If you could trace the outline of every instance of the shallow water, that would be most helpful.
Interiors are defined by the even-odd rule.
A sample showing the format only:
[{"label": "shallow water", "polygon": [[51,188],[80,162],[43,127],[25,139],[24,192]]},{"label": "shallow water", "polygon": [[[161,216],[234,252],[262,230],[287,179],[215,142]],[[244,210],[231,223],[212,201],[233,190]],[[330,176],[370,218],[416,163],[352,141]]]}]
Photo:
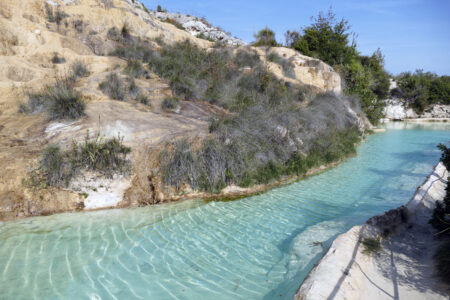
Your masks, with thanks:
[{"label": "shallow water", "polygon": [[437,162],[440,154],[436,148],[437,143],[450,141],[450,124],[411,124],[398,123],[388,125],[388,132],[370,136],[358,149],[357,156],[326,172],[291,185],[271,190],[264,194],[230,202],[187,201],[173,204],[135,209],[66,214],[28,219],[0,225],[0,299],[261,299],[291,299],[300,283],[336,236],[356,224],[361,224],[371,216],[406,203]]}]

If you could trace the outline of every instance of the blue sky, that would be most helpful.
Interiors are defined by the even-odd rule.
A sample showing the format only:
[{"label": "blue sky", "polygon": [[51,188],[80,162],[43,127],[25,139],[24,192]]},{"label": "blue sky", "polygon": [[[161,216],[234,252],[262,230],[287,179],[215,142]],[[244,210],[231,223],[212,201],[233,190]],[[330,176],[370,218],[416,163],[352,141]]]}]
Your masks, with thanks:
[{"label": "blue sky", "polygon": [[283,1],[253,0],[230,0],[226,1],[206,0],[185,1],[181,0],[142,0],[147,7],[153,9],[159,4],[170,11],[185,13],[207,18],[213,25],[221,27],[230,32],[235,36],[249,42],[253,41],[253,34],[263,27],[268,26],[276,32],[278,41],[283,41],[283,35],[286,30],[293,29],[299,30],[311,23],[310,17],[317,15],[319,11],[326,11],[331,5],[338,18],[346,17],[357,36],[358,50],[363,54],[371,54],[379,47],[386,58],[386,69],[393,74],[420,69],[437,73],[441,75],[450,75],[450,0],[380,0],[376,1],[358,0],[343,0],[339,1],[325,0],[287,0]]}]

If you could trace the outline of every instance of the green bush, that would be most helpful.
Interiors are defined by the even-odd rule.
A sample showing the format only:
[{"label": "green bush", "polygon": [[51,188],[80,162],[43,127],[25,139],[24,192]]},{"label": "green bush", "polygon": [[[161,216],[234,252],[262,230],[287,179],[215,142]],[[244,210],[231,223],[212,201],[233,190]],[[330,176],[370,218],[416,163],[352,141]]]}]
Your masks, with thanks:
[{"label": "green bush", "polygon": [[278,44],[275,37],[275,32],[267,27],[254,34],[255,40],[253,43],[253,46],[265,46],[274,47],[278,46]]},{"label": "green bush", "polygon": [[349,38],[350,34],[349,31],[350,27],[346,19],[337,20],[335,15],[330,9],[326,14],[322,12],[319,13],[318,17],[314,18],[312,24],[304,28],[302,34],[294,31],[290,31],[286,34],[289,35],[289,46],[308,56],[315,57],[331,65],[345,65],[351,63],[352,59],[357,56],[356,45],[355,41],[350,44]]},{"label": "green bush", "polygon": [[61,152],[59,146],[51,145],[44,149],[40,163],[40,169],[44,177],[46,184],[52,186],[56,186],[64,184],[66,187],[69,183],[69,182],[73,175],[73,171],[70,165],[66,160]]},{"label": "green bush", "polygon": [[165,110],[175,110],[179,105],[179,100],[175,98],[167,98],[165,99],[164,99],[161,105],[162,109]]},{"label": "green bush", "polygon": [[167,10],[162,8],[161,5],[157,5],[157,12],[167,12]]},{"label": "green bush", "polygon": [[66,62],[65,58],[63,57],[59,57],[58,53],[55,52],[51,60],[52,63],[55,64],[61,64]]},{"label": "green bush", "polygon": [[73,144],[71,149],[68,154],[72,161],[72,164],[77,168],[84,168],[90,170],[97,171],[109,177],[116,172],[127,172],[130,166],[129,162],[126,158],[132,149],[123,145],[123,138],[121,137],[106,139],[99,134],[96,135],[94,139],[91,139],[88,133],[84,142],[80,144],[76,143]]},{"label": "green bush", "polygon": [[239,49],[233,59],[233,62],[239,67],[250,67],[252,68],[260,64],[260,58],[256,51],[249,49]]},{"label": "green bush", "polygon": [[138,102],[148,106],[152,106],[151,105],[149,98],[144,95],[140,94],[138,94],[136,98],[136,99]]},{"label": "green bush", "polygon": [[112,27],[108,30],[107,34],[107,38],[116,41],[120,41],[120,35],[119,31],[116,27]]},{"label": "green bush", "polygon": [[431,105],[436,104],[450,104],[450,76],[438,76],[435,74],[428,72],[424,72],[418,69],[415,73],[405,72],[396,77],[398,88],[394,91],[394,95],[407,101],[407,102],[416,112],[421,113]]},{"label": "green bush", "polygon": [[45,3],[45,7],[47,19],[48,22],[53,23],[55,22],[55,17],[53,13],[53,9],[51,7],[48,3]]},{"label": "green bush", "polygon": [[121,101],[125,100],[125,86],[121,78],[115,73],[110,73],[102,83],[100,83],[99,87],[103,93],[107,95],[111,98],[117,100],[121,100]]},{"label": "green bush", "polygon": [[368,254],[376,254],[381,248],[380,240],[375,238],[364,238],[362,241],[363,249],[363,253]]},{"label": "green bush", "polygon": [[67,81],[60,81],[54,86],[49,88],[45,96],[45,100],[50,117],[51,120],[60,119],[78,119],[84,116],[85,107],[85,103],[81,98],[80,94],[74,90],[73,86]]},{"label": "green bush", "polygon": [[85,63],[81,61],[75,61],[71,66],[71,78],[75,79],[84,77],[88,77],[90,74],[90,73]]},{"label": "green bush", "polygon": [[85,115],[85,104],[78,92],[74,90],[72,82],[69,80],[60,80],[54,85],[45,87],[40,93],[30,93],[28,96],[28,104],[22,104],[19,110],[20,112],[29,113],[38,112],[44,110],[48,113],[50,120],[63,119],[79,119]]},{"label": "green bush", "polygon": [[68,15],[64,12],[57,9],[55,13],[54,12],[52,7],[47,3],[45,3],[45,8],[47,17],[47,21],[51,23],[55,23],[59,26],[60,25],[62,20],[68,17]]},{"label": "green bush", "polygon": [[130,60],[127,65],[124,71],[125,71],[125,73],[132,77],[137,78],[139,78],[147,75],[147,72],[140,61],[138,60]]},{"label": "green bush", "polygon": [[33,187],[52,186],[68,186],[72,178],[76,176],[80,170],[91,170],[97,172],[103,176],[111,177],[117,173],[128,173],[131,167],[130,161],[127,159],[127,155],[131,152],[130,148],[123,145],[123,140],[121,137],[108,139],[103,138],[99,133],[92,140],[88,133],[84,142],[79,144],[74,142],[71,149],[63,152],[58,145],[53,145],[49,146],[43,150],[42,157],[39,168],[31,172],[29,182]]},{"label": "green bush", "polygon": [[345,94],[358,96],[361,100],[361,107],[368,118],[373,124],[377,124],[383,116],[383,111],[385,104],[384,100],[389,95],[389,75],[384,69],[384,57],[379,49],[371,56],[362,56],[357,52],[355,40],[351,41],[348,39],[351,35],[348,21],[344,19],[338,20],[333,12],[330,9],[326,14],[322,12],[316,17],[311,25],[304,28],[302,33],[295,31],[286,31],[286,45],[308,56],[315,57],[325,62],[335,68],[341,75],[345,83]]},{"label": "green bush", "polygon": [[148,44],[138,41],[133,42],[129,42],[126,44],[118,46],[115,50],[108,54],[112,56],[117,56],[123,58],[127,60],[141,60],[145,62],[149,60],[153,56],[153,52]]}]

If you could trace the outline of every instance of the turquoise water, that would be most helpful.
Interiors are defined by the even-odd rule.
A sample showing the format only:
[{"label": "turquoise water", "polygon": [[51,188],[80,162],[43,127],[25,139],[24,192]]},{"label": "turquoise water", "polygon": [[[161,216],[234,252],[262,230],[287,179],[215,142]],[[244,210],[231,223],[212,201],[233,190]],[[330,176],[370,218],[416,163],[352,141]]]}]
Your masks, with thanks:
[{"label": "turquoise water", "polygon": [[388,126],[388,132],[370,136],[358,149],[357,156],[326,172],[288,186],[274,189],[264,194],[230,202],[215,202],[191,201],[145,208],[56,215],[29,219],[8,223],[0,227],[0,299],[241,299],[291,299],[300,283],[336,236],[356,224],[361,224],[369,217],[407,202],[440,158],[435,144],[450,140],[450,124],[408,125],[397,123]]}]

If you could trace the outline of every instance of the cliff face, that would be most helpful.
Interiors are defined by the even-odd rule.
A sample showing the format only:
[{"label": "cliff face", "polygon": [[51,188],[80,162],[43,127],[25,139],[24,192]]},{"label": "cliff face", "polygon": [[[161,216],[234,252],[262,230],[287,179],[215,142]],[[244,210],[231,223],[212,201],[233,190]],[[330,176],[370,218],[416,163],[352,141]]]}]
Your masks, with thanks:
[{"label": "cliff face", "polygon": [[[99,90],[99,85],[111,71],[124,69],[127,61],[106,55],[117,47],[116,41],[109,36],[110,29],[126,27],[131,34],[151,43],[157,38],[168,44],[186,39],[203,48],[211,48],[214,43],[204,39],[197,38],[187,31],[178,29],[173,25],[159,20],[137,1],[127,0],[22,0],[1,0],[0,6],[0,219],[5,220],[20,217],[81,209],[150,204],[166,201],[163,194],[157,192],[158,182],[152,182],[152,174],[156,174],[150,156],[164,142],[180,137],[196,137],[200,139],[208,134],[209,119],[223,109],[201,101],[181,101],[178,113],[167,113],[160,108],[162,100],[173,95],[166,82],[153,73],[146,78],[136,79],[136,84],[152,103],[151,107],[135,102],[124,102],[112,100]],[[133,172],[130,176],[101,179],[86,173],[83,179],[77,179],[67,189],[55,188],[30,189],[23,184],[30,171],[37,166],[43,148],[51,144],[59,144],[63,149],[69,147],[73,140],[82,140],[88,131],[100,132],[107,137],[123,135],[125,144],[132,147]],[[24,114],[19,112],[19,106],[28,100],[28,93],[39,91],[44,87],[68,75],[70,65],[76,61],[81,61],[89,67],[90,75],[77,81],[75,87],[86,103],[86,117],[76,121],[49,121],[43,113]],[[301,55],[290,49],[276,48],[276,52],[281,56],[292,61],[294,65],[294,74],[287,78],[278,64],[267,62],[271,71],[284,80],[313,87],[317,92],[341,92],[340,76],[329,66],[318,60]],[[264,60],[268,54],[265,49],[256,49]],[[64,60],[58,63],[51,62],[55,54]]]}]

